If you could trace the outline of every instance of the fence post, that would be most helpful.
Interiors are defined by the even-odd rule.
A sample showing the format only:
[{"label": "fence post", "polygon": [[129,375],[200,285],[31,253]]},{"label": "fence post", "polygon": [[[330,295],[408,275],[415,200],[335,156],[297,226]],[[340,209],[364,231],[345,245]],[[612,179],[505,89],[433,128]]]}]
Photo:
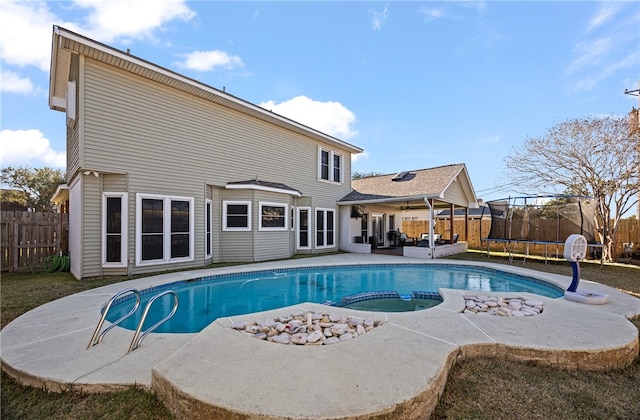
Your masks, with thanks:
[{"label": "fence post", "polygon": [[13,250],[12,254],[13,258],[12,265],[12,271],[18,271],[19,259],[19,226],[14,216],[13,221],[13,237],[10,245]]}]

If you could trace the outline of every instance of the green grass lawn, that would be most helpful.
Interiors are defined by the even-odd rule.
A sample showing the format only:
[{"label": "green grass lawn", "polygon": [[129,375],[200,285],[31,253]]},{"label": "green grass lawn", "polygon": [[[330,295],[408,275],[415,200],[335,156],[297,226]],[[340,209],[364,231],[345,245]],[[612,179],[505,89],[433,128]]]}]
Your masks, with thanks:
[{"label": "green grass lawn", "polygon": [[[489,418],[610,419],[640,419],[640,356],[632,365],[623,369],[600,372],[575,372],[499,359],[481,359],[462,361],[451,370],[445,391],[432,419]],[[172,419],[171,415],[152,393],[133,387],[124,391],[99,394],[88,394],[72,391],[57,393],[42,389],[23,386],[2,372],[1,383],[0,419]],[[2,327],[21,314],[49,301],[74,293],[123,280],[109,279],[79,282],[68,273],[41,274],[23,273],[10,274],[2,273],[0,293],[0,323]],[[581,263],[581,278],[600,282],[640,297],[640,269],[636,267]],[[526,259],[525,268],[572,276],[571,267],[564,261],[547,263],[533,259]],[[487,261],[487,256],[477,252],[470,252],[451,259]],[[509,264],[508,258],[492,254],[489,262]],[[632,321],[640,330],[640,317]],[[514,260],[513,264],[522,265],[522,260]]]}]

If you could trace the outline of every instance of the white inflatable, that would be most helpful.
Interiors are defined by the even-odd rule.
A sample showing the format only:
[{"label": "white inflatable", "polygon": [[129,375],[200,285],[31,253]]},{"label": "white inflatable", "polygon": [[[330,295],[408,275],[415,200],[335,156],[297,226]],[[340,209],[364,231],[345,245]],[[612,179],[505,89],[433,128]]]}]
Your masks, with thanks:
[{"label": "white inflatable", "polygon": [[583,235],[575,234],[571,234],[565,242],[564,251],[564,257],[569,261],[572,266],[573,272],[573,279],[571,284],[564,294],[565,299],[582,303],[591,304],[605,304],[608,300],[608,295],[597,292],[584,289],[577,290],[580,278],[579,260],[584,259],[587,249],[587,243],[586,239]]},{"label": "white inflatable", "polygon": [[564,295],[565,299],[581,303],[592,304],[606,304],[608,301],[608,295],[584,289],[582,289],[575,292],[565,291]]}]

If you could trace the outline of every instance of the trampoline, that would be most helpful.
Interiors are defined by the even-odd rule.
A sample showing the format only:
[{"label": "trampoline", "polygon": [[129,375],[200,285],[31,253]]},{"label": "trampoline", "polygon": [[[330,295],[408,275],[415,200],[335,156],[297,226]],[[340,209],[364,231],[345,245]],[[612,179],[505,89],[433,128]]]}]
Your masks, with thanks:
[{"label": "trampoline", "polygon": [[524,263],[532,250],[543,253],[545,262],[551,254],[557,258],[562,256],[565,241],[571,234],[581,234],[587,239],[591,258],[602,258],[602,249],[603,245],[596,240],[596,230],[593,222],[596,210],[595,201],[588,197],[572,195],[536,195],[530,196],[511,197],[503,199],[488,201],[487,205],[491,215],[491,228],[486,238],[481,231],[481,240],[487,244],[487,255],[490,256],[491,244],[503,244],[503,251],[509,255],[509,262],[513,261],[515,252],[519,247],[524,247]]}]

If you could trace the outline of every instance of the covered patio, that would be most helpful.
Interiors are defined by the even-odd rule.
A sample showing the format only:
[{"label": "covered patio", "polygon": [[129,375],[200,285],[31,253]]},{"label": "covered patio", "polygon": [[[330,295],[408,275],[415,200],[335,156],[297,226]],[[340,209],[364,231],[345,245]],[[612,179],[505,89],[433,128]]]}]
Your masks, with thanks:
[{"label": "covered patio", "polygon": [[[395,254],[418,258],[437,258],[467,251],[468,222],[462,232],[455,231],[453,220],[448,225],[448,229],[441,232],[435,230],[435,215],[442,210],[449,210],[449,214],[454,214],[456,209],[463,209],[466,215],[469,208],[478,208],[478,203],[465,164],[455,164],[445,166],[356,179],[352,181],[352,192],[338,202],[341,226],[340,233],[340,250],[357,253],[374,253],[381,250],[400,249]],[[403,223],[410,220],[426,220],[431,228],[416,237],[410,237],[403,230]]]}]

